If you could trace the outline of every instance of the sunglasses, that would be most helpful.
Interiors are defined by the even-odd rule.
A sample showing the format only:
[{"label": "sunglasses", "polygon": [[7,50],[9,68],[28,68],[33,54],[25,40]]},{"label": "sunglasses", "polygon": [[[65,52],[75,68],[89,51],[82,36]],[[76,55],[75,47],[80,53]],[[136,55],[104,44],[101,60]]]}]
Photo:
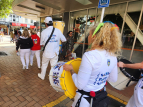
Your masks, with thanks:
[{"label": "sunglasses", "polygon": [[114,27],[113,28],[112,26],[111,31],[116,28],[120,29],[119,28],[117,25],[110,21],[104,21],[103,23],[99,23],[99,24],[96,28],[92,36],[92,37],[98,32],[100,28],[104,26],[104,23],[110,23],[116,26]]}]

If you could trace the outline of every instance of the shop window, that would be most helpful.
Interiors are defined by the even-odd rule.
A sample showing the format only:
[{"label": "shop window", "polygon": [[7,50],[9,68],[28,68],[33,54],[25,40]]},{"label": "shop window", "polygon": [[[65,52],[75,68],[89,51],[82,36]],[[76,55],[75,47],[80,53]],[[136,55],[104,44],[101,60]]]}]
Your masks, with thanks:
[{"label": "shop window", "polygon": [[10,21],[12,21],[12,15],[10,15],[9,18]]},{"label": "shop window", "polygon": [[26,17],[25,19],[25,23],[28,23],[28,19]]},{"label": "shop window", "polygon": [[31,23],[33,23],[33,20],[31,20]]},{"label": "shop window", "polygon": [[13,16],[13,20],[15,23],[16,19],[16,16],[14,14]]},{"label": "shop window", "polygon": [[16,22],[19,22],[19,16],[16,16]]},{"label": "shop window", "polygon": [[73,35],[74,43],[78,45],[77,46],[76,49],[74,49],[77,55],[77,57],[82,57],[83,47],[84,45],[84,52],[87,46],[88,47],[87,43],[84,44],[84,40],[86,40],[85,37],[86,19],[87,21],[87,10],[83,10],[81,11],[71,12],[70,15],[70,26],[69,26],[71,31],[73,31]]}]

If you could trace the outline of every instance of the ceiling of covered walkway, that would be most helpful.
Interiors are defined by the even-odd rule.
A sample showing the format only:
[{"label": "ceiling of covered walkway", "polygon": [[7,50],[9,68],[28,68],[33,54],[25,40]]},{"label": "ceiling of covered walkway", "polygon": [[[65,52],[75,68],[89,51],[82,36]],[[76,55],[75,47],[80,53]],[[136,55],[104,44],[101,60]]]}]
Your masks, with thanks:
[{"label": "ceiling of covered walkway", "polygon": [[[93,7],[94,8],[98,6],[98,4],[99,0],[14,0],[13,4],[12,8],[13,6],[13,12],[18,15],[32,19],[36,20],[40,17],[48,16],[60,13],[72,11],[84,9],[91,8]],[[129,1],[134,1],[132,0],[110,0],[110,5],[121,3],[123,3]],[[133,0],[135,1],[137,0]]]}]

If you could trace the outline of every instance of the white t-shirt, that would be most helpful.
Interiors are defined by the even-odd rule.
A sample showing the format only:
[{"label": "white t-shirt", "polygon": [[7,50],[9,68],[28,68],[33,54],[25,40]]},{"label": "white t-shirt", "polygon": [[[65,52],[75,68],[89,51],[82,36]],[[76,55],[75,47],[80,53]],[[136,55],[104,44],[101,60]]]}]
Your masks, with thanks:
[{"label": "white t-shirt", "polygon": [[[59,46],[60,40],[63,42],[67,41],[66,40],[65,36],[63,35],[59,29],[55,28],[54,32],[50,40],[47,45],[46,44],[45,50],[43,54],[44,56],[48,58],[52,58],[58,55],[59,53]],[[53,26],[49,26],[49,27],[42,31],[41,36],[40,46],[41,45],[45,45],[46,42],[50,36],[53,29]]]},{"label": "white t-shirt", "polygon": [[111,56],[107,51],[103,50],[93,50],[88,52],[87,52],[83,55],[81,64],[79,70],[78,74],[73,74],[72,77],[74,82],[76,86],[79,90],[83,90],[87,92],[94,91],[98,91],[104,87],[107,80],[112,82],[116,82],[117,80],[118,71],[117,70],[117,58],[115,56]]},{"label": "white t-shirt", "polygon": [[130,99],[126,107],[143,107],[143,89],[140,87],[143,87],[143,78],[141,78],[138,82],[134,89],[134,93],[132,97]]}]

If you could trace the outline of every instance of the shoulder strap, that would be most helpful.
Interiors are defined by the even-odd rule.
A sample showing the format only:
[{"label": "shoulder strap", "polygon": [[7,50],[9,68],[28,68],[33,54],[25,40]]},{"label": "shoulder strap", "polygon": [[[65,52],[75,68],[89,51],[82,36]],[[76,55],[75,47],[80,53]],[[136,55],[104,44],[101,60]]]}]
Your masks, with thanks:
[{"label": "shoulder strap", "polygon": [[43,48],[43,52],[44,51],[47,44],[51,38],[55,29],[54,26],[52,32],[50,36],[46,42]]}]

